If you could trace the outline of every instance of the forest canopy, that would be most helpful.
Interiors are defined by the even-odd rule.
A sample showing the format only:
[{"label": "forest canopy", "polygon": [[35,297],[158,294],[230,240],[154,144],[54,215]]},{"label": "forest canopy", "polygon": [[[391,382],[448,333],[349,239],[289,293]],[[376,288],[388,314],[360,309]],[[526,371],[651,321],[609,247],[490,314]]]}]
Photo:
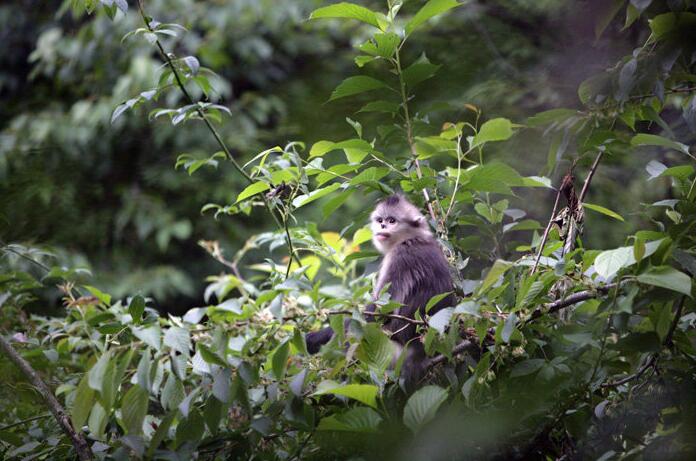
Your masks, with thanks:
[{"label": "forest canopy", "polygon": [[[7,459],[434,459],[693,459],[695,450],[695,2],[688,0],[408,0],[335,2],[315,0],[52,0],[39,7],[20,0],[0,4],[0,199],[0,454]],[[385,292],[373,294],[380,257],[367,219],[376,202],[398,192],[420,208],[450,267],[454,291],[432,297],[409,321],[426,353],[425,374],[414,390],[404,383],[406,351],[399,352],[380,321],[399,317],[400,306]],[[305,336],[323,327],[333,330],[333,338],[316,354],[308,353]],[[430,309],[452,294],[455,301],[443,309]],[[373,322],[363,313],[374,304]]]}]

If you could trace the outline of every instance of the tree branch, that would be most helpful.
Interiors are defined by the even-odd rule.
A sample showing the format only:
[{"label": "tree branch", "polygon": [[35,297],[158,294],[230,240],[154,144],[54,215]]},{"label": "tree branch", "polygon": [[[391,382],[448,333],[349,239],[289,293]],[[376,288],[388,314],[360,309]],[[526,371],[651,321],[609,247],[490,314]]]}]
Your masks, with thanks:
[{"label": "tree branch", "polygon": [[557,192],[555,201],[551,215],[541,240],[539,245],[538,250],[534,264],[531,270],[530,275],[534,274],[537,269],[541,255],[547,240],[555,216],[556,216],[559,203],[560,197],[562,193],[562,188],[560,187]]},{"label": "tree branch", "polygon": [[20,370],[33,385],[43,397],[49,409],[63,431],[70,439],[75,449],[78,456],[81,461],[92,460],[93,456],[90,448],[86,440],[81,433],[77,432],[72,426],[69,416],[65,410],[55,397],[52,391],[31,366],[0,333],[0,348],[4,353]]},{"label": "tree branch", "polygon": [[[634,373],[624,378],[611,382],[601,384],[601,388],[607,388],[616,387],[631,381],[637,379],[643,375],[643,373],[651,367],[656,365],[660,352],[660,351],[652,354],[648,361]],[[663,343],[663,346],[668,347],[672,346],[672,338],[681,317],[686,296],[682,296],[678,303],[674,317],[669,330]]]},{"label": "tree branch", "polygon": [[[563,308],[586,300],[595,298],[601,295],[608,293],[609,291],[618,287],[618,283],[613,283],[591,290],[587,290],[575,293],[565,298],[557,300],[553,302],[544,304],[541,308],[536,309],[531,315],[531,317],[522,324],[526,324],[540,317],[545,313],[549,314],[557,311]],[[452,352],[452,356],[467,351],[471,354],[480,350],[478,343],[470,340],[464,340],[456,345]],[[447,360],[446,355],[437,355],[427,361],[425,367],[429,369],[438,364]],[[619,282],[620,287],[627,282]]]},{"label": "tree branch", "polygon": [[[253,183],[254,179],[248,174],[244,170],[236,160],[227,146],[206,115],[193,99],[184,85],[178,72],[169,54],[166,53],[159,39],[155,39],[155,43],[163,59],[174,75],[177,85],[181,92],[190,104],[197,106],[196,111],[199,116],[204,122],[206,126],[235,169],[249,184]],[[288,247],[290,259],[296,258],[299,265],[301,265],[299,257],[294,252],[292,241],[285,225],[279,219],[267,198],[262,193],[261,197],[265,207],[275,222],[278,228],[285,232],[286,243]],[[146,28],[152,33],[154,33],[144,9],[143,0],[138,0],[139,11]]]}]

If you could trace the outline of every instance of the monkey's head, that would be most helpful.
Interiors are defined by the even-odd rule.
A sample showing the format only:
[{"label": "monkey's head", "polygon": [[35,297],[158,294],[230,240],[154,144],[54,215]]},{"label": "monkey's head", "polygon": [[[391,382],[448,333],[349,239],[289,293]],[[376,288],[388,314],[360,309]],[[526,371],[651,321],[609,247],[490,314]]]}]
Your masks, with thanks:
[{"label": "monkey's head", "polygon": [[386,253],[396,245],[405,240],[416,237],[431,237],[426,220],[417,207],[400,194],[395,194],[378,203],[375,209],[371,214],[371,228],[373,235],[373,242],[378,251]]}]

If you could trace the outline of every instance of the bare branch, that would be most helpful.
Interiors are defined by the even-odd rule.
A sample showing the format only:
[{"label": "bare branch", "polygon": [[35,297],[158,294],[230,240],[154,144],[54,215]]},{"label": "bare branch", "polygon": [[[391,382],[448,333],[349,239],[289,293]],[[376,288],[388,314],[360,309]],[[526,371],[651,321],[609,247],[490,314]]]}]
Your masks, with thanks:
[{"label": "bare branch", "polygon": [[63,431],[70,439],[80,460],[84,461],[93,459],[93,455],[89,446],[86,440],[81,433],[77,432],[72,426],[69,416],[65,410],[55,397],[52,391],[32,367],[0,333],[0,348],[4,353],[20,370],[39,392],[46,402],[49,409]]}]

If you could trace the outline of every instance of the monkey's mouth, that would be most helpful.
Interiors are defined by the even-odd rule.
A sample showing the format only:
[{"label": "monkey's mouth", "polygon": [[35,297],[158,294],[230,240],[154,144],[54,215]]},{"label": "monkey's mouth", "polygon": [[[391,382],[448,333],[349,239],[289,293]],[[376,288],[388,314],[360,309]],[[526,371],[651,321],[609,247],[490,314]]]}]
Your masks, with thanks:
[{"label": "monkey's mouth", "polygon": [[386,240],[390,238],[390,233],[386,232],[379,232],[376,234],[376,238],[381,241],[382,241]]}]

